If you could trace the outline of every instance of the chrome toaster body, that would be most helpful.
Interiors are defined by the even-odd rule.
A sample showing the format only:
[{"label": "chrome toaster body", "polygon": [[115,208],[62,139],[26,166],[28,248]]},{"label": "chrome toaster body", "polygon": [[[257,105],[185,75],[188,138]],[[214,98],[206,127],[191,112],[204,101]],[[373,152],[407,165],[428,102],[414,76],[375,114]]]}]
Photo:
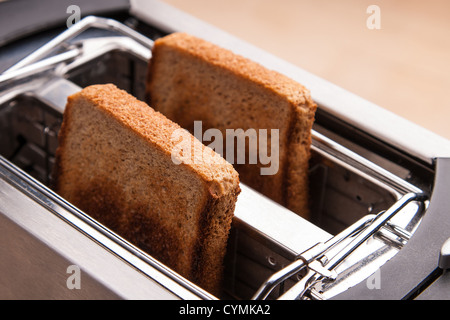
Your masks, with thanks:
[{"label": "chrome toaster body", "polygon": [[[87,17],[38,49],[0,75],[0,205],[2,256],[7,257],[0,266],[2,273],[12,275],[0,280],[2,298],[71,298],[174,299],[218,299],[183,278],[93,219],[51,191],[52,173],[58,133],[67,96],[90,84],[113,83],[141,99],[145,99],[145,76],[153,42],[156,37],[178,30],[198,33],[195,22],[186,27],[160,21],[157,14],[143,17],[139,1],[134,1],[130,12],[135,15],[124,24],[114,20],[92,16]],[[404,143],[400,140],[387,144],[371,130],[369,123],[366,129],[355,126],[356,119],[342,117],[327,104],[326,97],[322,96],[313,133],[312,158],[310,167],[312,219],[307,221],[243,185],[237,204],[227,251],[223,297],[237,299],[327,299],[338,297],[354,286],[364,284],[409,243],[427,213],[435,179],[434,160],[437,156],[429,157],[431,150],[409,151],[410,145],[399,151],[397,144]],[[84,276],[81,290],[68,289],[69,268],[77,266]],[[150,38],[138,32],[143,20],[155,26],[154,38]],[[222,37],[224,45],[244,54],[247,47],[239,42],[226,41],[235,38]],[[169,9],[159,2],[150,1],[148,5],[165,13]],[[302,83],[313,88],[318,85],[313,78],[306,77]],[[214,29],[208,29],[203,37],[214,41]],[[289,68],[290,72],[301,78],[303,73]],[[284,70],[285,66],[274,59],[274,65]],[[34,277],[34,286],[26,285]],[[448,145],[442,144],[444,154]],[[267,56],[259,55],[263,62]]]}]

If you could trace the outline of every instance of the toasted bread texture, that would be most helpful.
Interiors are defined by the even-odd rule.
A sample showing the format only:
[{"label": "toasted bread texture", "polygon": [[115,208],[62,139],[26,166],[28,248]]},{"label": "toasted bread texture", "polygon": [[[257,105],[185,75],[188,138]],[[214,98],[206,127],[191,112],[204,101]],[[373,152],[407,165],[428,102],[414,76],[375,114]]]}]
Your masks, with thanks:
[{"label": "toasted bread texture", "polygon": [[[230,161],[239,173],[241,181],[246,184],[305,218],[309,217],[308,169],[309,165],[311,138],[311,131],[317,107],[306,88],[295,81],[277,72],[268,69],[250,60],[211,43],[185,33],[173,33],[155,41],[148,72],[147,87],[147,98],[154,108],[193,133],[194,121],[201,121],[203,130],[214,128],[220,130],[228,147],[227,129],[255,130],[260,132],[264,128],[269,134],[266,150],[259,149],[270,155],[273,143],[278,143],[278,157],[272,161],[278,161],[276,174],[261,175],[261,168],[269,166],[259,159],[256,164],[250,162],[250,148],[246,147],[246,163],[240,163],[235,159]],[[278,130],[278,142],[270,137],[271,130]],[[223,155],[228,161],[227,147],[224,147]]]},{"label": "toasted bread texture", "polygon": [[[124,238],[191,281],[213,294],[220,294],[223,259],[236,201],[240,191],[238,174],[231,165],[175,123],[142,102],[111,84],[90,86],[69,97],[59,135],[59,145],[56,155],[55,174],[55,191],[63,197]],[[189,142],[189,147],[174,154],[172,150],[178,146],[180,137]],[[193,161],[174,161],[179,157]]]}]

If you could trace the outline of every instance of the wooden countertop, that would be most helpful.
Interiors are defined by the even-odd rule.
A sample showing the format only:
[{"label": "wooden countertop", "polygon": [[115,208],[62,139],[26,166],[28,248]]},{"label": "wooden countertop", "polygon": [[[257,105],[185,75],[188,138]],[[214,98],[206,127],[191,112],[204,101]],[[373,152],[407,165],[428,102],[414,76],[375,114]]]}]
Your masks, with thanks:
[{"label": "wooden countertop", "polygon": [[[224,30],[275,55],[385,108],[450,140],[450,0],[421,1],[417,0],[261,0],[164,0],[165,2]],[[374,11],[366,11],[372,5],[378,5],[379,15]],[[373,22],[379,22],[380,29],[369,29]]]}]

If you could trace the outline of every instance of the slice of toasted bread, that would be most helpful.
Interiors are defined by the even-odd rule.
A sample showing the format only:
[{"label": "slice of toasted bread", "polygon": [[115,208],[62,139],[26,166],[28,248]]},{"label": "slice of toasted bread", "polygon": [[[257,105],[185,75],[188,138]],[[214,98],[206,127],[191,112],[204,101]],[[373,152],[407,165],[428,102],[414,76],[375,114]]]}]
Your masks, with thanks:
[{"label": "slice of toasted bread", "polygon": [[[222,265],[236,200],[240,191],[238,174],[229,163],[202,144],[186,131],[144,103],[111,84],[90,86],[69,97],[59,135],[59,145],[56,156],[55,173],[55,191],[72,203],[120,235],[196,284],[214,294],[218,295],[222,273]],[[177,148],[181,137],[188,142],[188,148]]]},{"label": "slice of toasted bread", "polygon": [[[201,121],[203,131],[213,128],[221,130],[225,143],[223,153],[224,157],[231,162],[239,173],[241,181],[304,217],[308,218],[308,167],[310,155],[311,131],[317,106],[311,98],[308,90],[300,84],[281,74],[267,69],[256,63],[211,43],[184,33],[174,33],[155,41],[149,68],[147,84],[147,96],[153,107],[188,130],[194,132],[194,121]],[[278,157],[272,157],[273,163],[267,164],[259,158],[256,164],[250,161],[251,155],[249,146],[244,149],[246,162],[241,163],[227,154],[229,140],[226,140],[228,129],[241,129],[246,133],[255,130],[261,132],[265,129],[268,136],[267,150],[263,150],[264,144],[259,144],[259,152],[264,151],[268,156],[278,143]],[[262,169],[273,165],[277,170],[269,174],[262,174]],[[278,132],[278,142],[273,135],[269,136],[271,132]],[[242,150],[234,150],[235,155]]]}]

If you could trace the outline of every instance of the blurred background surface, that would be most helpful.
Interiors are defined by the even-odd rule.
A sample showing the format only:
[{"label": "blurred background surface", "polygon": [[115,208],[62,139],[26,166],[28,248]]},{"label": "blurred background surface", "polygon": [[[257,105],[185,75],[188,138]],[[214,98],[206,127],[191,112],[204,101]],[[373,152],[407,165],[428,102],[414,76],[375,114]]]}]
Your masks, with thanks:
[{"label": "blurred background surface", "polygon": [[[450,140],[450,1],[443,0],[297,0],[165,0],[163,1],[298,66],[436,133]],[[378,6],[379,12],[367,10],[372,5]]]}]

